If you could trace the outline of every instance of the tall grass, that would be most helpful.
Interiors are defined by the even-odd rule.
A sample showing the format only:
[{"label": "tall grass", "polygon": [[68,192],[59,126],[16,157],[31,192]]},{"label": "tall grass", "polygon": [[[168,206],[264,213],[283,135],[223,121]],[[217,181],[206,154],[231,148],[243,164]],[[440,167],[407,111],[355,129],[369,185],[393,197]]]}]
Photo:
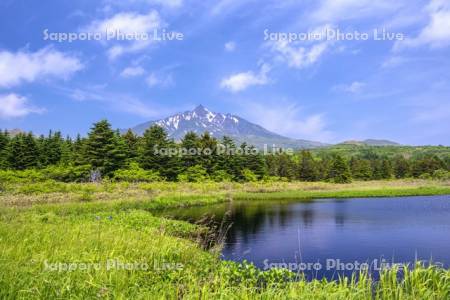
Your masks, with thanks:
[{"label": "tall grass", "polygon": [[[252,265],[220,261],[216,251],[205,250],[203,237],[208,235],[203,226],[167,219],[153,215],[155,211],[167,207],[201,205],[247,197],[254,195],[252,199],[293,196],[306,198],[352,196],[443,193],[449,190],[447,185],[421,182],[406,183],[376,182],[363,185],[344,185],[295,183],[275,184],[181,184],[163,183],[139,185],[117,184],[69,184],[62,186],[49,183],[40,188],[35,187],[11,186],[0,196],[0,299],[188,299],[450,299],[450,271],[431,266],[405,270],[401,277],[395,270],[383,272],[376,283],[367,273],[337,281],[315,280],[293,280],[295,274],[279,269],[261,271]],[[87,266],[102,266],[68,271],[47,269],[56,263],[83,263]],[[106,269],[108,259],[123,263],[144,263],[149,267],[129,269],[118,268]],[[85,193],[90,195],[83,200],[78,197]]]}]

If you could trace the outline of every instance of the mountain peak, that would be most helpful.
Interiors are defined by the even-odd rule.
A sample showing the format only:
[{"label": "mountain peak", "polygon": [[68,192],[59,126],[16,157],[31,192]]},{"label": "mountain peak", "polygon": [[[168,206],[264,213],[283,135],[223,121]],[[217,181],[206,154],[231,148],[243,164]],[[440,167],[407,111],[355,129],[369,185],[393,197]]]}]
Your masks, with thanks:
[{"label": "mountain peak", "polygon": [[210,111],[202,105],[201,104],[199,105],[192,111],[200,115],[203,115],[209,113]]},{"label": "mountain peak", "polygon": [[278,147],[287,148],[301,148],[308,147],[323,146],[323,144],[310,141],[291,139],[269,131],[258,125],[250,122],[240,117],[227,113],[212,112],[200,104],[191,111],[187,111],[170,116],[164,119],[157,120],[141,124],[131,129],[136,133],[141,135],[153,124],[160,126],[167,132],[170,137],[176,140],[180,140],[184,137],[186,133],[191,131],[200,134],[207,132],[219,139],[225,136],[231,137],[238,144],[244,142],[261,148],[266,145],[269,146],[274,144]]}]

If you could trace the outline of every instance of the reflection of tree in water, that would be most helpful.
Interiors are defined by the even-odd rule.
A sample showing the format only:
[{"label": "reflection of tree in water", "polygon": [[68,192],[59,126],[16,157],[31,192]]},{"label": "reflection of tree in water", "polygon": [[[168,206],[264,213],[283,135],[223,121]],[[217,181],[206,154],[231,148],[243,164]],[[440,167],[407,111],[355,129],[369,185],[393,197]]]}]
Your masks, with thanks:
[{"label": "reflection of tree in water", "polygon": [[248,243],[248,239],[251,234],[255,234],[259,232],[264,223],[265,219],[265,214],[266,210],[262,206],[248,207],[244,205],[236,205],[230,212],[230,219],[232,223],[231,227],[228,233],[226,241],[228,243],[235,243],[238,237],[241,237],[244,243]]},{"label": "reflection of tree in water", "polygon": [[[291,205],[281,204],[272,204],[265,203],[258,205],[236,205],[230,209],[230,220],[233,224],[229,230],[226,241],[228,243],[236,243],[238,238],[241,238],[243,243],[248,244],[250,235],[255,235],[261,231],[263,226],[277,227],[286,227],[290,220],[294,219],[296,216],[296,212],[291,209]],[[314,217],[314,213],[312,209],[307,209],[302,212],[301,217],[307,225],[312,224]]]},{"label": "reflection of tree in water", "polygon": [[312,226],[315,216],[315,212],[313,206],[306,204],[302,204],[299,211],[292,205],[280,203],[270,203],[266,202],[260,203],[243,203],[235,202],[211,206],[197,207],[173,211],[170,216],[180,219],[188,220],[192,222],[195,222],[203,218],[208,218],[218,225],[223,224],[222,228],[228,228],[225,241],[227,245],[236,243],[239,238],[243,245],[248,244],[250,236],[257,234],[261,231],[264,226],[275,227],[285,227],[289,224],[291,220],[298,219],[307,227]]},{"label": "reflection of tree in water", "polygon": [[276,207],[279,209],[277,210],[278,214],[279,225],[282,227],[285,227],[288,220],[292,215],[292,213],[285,207],[289,205],[280,205]]},{"label": "reflection of tree in water", "polygon": [[302,210],[300,215],[303,223],[305,227],[311,227],[314,221],[315,214],[313,209],[308,205]]},{"label": "reflection of tree in water", "polygon": [[345,223],[347,219],[347,215],[346,208],[347,201],[343,200],[338,200],[338,199],[333,202],[337,205],[335,205],[335,217],[334,215],[335,223],[336,227],[340,228],[344,227]]}]

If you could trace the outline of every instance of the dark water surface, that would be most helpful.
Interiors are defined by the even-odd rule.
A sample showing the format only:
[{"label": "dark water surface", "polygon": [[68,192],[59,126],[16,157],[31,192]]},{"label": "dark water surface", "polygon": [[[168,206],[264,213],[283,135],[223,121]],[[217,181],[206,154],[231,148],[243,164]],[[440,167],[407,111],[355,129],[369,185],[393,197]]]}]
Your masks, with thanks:
[{"label": "dark water surface", "polygon": [[187,208],[165,211],[164,215],[195,222],[207,214],[219,223],[225,219],[231,226],[227,233],[225,245],[222,252],[223,259],[238,261],[246,260],[263,269],[270,267],[287,267],[295,271],[303,270],[307,276],[333,278],[340,274],[350,275],[355,269],[369,267],[374,274],[382,263],[413,263],[417,260],[432,261],[436,263],[442,263],[447,269],[450,265],[450,195],[440,196],[383,198],[331,199],[317,200],[310,202],[276,201],[257,201],[235,202],[209,206]]}]

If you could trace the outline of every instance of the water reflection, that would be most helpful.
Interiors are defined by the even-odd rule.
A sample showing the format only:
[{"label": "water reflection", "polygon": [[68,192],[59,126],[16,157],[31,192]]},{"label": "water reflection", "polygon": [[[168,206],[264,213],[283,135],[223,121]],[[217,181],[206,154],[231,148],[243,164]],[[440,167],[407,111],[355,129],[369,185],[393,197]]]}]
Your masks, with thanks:
[{"label": "water reflection", "polygon": [[[204,207],[186,208],[164,212],[165,215],[192,221],[198,220],[203,216],[208,215],[218,223],[225,219],[225,224],[231,224],[222,253],[224,259],[240,261],[245,259],[254,263],[259,267],[264,268],[265,262],[321,262],[325,266],[327,259],[338,259],[343,262],[373,262],[384,258],[391,262],[413,262],[416,258],[441,262],[448,266],[450,261],[450,196],[435,196],[431,197],[413,197],[366,199],[324,200],[309,202],[267,201],[259,202],[233,202]],[[336,277],[336,270],[322,270],[313,275],[320,277]]]}]

